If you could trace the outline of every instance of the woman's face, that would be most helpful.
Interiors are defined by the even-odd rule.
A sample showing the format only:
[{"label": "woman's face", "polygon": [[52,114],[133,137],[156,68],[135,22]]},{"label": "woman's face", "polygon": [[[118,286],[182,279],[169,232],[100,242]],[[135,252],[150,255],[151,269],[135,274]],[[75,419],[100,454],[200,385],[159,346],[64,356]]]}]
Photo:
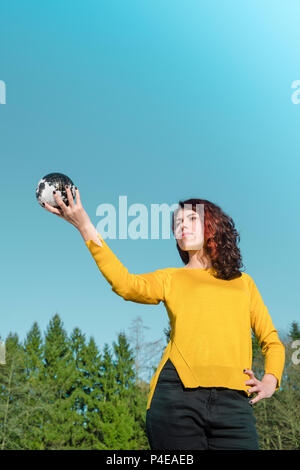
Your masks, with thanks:
[{"label": "woman's face", "polygon": [[198,250],[202,249],[204,240],[203,225],[199,214],[193,210],[185,209],[180,208],[175,216],[174,227],[174,235],[177,241],[179,246],[183,251],[194,250]]}]

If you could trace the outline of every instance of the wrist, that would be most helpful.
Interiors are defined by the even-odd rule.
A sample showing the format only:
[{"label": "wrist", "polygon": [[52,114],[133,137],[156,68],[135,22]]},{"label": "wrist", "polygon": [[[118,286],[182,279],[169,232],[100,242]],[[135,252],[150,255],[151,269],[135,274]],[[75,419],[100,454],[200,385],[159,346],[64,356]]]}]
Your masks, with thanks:
[{"label": "wrist", "polygon": [[77,227],[79,232],[83,235],[88,233],[91,229],[92,223],[88,223],[90,222],[83,224]]},{"label": "wrist", "polygon": [[278,380],[277,379],[273,374],[267,373],[263,376],[262,381],[262,382],[267,383],[271,385],[274,385],[274,388],[276,388],[278,384]]},{"label": "wrist", "polygon": [[79,227],[78,229],[81,235],[85,242],[91,240],[92,240],[97,244],[101,246],[102,246],[102,242],[99,239],[97,230],[91,222],[88,223]]}]

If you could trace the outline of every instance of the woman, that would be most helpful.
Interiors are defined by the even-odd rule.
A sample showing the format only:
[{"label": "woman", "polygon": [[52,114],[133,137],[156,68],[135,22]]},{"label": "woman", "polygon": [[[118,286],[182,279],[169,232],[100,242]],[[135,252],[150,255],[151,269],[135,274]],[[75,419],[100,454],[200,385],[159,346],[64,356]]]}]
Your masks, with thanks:
[{"label": "woman", "polygon": [[[241,258],[237,243],[239,236],[234,226],[233,220],[216,205],[206,200],[198,199],[180,201],[178,210],[173,213],[172,227],[177,243],[177,248],[185,266],[181,268],[166,268],[139,275],[130,274],[114,254],[92,224],[81,203],[79,191],[76,187],[76,203],[67,187],[69,206],[65,205],[58,195],[54,194],[59,210],[45,204],[45,208],[74,225],[80,232],[98,267],[115,292],[126,300],[146,304],[157,304],[163,301],[169,317],[171,328],[170,340],[150,384],[146,417],[147,436],[152,450],[245,449],[259,449],[252,405],[262,399],[272,396],[275,390],[279,390],[284,364],[285,352],[267,309],[255,284],[250,275],[240,271]],[[257,337],[265,357],[265,376],[259,381],[251,370],[252,358],[251,328]],[[255,391],[255,399],[248,400]],[[201,216],[198,207],[204,208]]]}]

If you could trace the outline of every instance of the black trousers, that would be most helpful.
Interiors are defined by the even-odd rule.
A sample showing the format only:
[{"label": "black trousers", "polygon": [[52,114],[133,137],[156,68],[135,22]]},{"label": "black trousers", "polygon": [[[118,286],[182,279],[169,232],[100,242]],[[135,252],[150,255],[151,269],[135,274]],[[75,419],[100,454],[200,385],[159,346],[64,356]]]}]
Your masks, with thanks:
[{"label": "black trousers", "polygon": [[161,372],[152,398],[150,407],[146,413],[146,423],[147,435],[151,450],[235,450],[255,450],[259,449],[256,421],[250,399],[245,392],[221,387],[209,387],[185,388],[182,383],[172,362],[168,359]]}]

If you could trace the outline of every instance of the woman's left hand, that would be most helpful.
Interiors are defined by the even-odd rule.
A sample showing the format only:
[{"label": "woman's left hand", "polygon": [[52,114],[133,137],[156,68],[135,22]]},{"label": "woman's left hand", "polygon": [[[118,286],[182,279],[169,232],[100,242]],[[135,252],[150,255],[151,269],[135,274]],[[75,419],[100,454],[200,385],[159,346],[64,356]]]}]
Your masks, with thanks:
[{"label": "woman's left hand", "polygon": [[256,378],[252,370],[246,369],[243,372],[249,376],[251,379],[245,382],[246,385],[254,385],[248,389],[248,393],[257,392],[257,394],[254,399],[251,400],[250,403],[252,405],[256,403],[260,400],[264,398],[268,398],[272,396],[275,391],[277,384],[277,379],[274,375],[270,374],[265,374],[261,381]]}]

